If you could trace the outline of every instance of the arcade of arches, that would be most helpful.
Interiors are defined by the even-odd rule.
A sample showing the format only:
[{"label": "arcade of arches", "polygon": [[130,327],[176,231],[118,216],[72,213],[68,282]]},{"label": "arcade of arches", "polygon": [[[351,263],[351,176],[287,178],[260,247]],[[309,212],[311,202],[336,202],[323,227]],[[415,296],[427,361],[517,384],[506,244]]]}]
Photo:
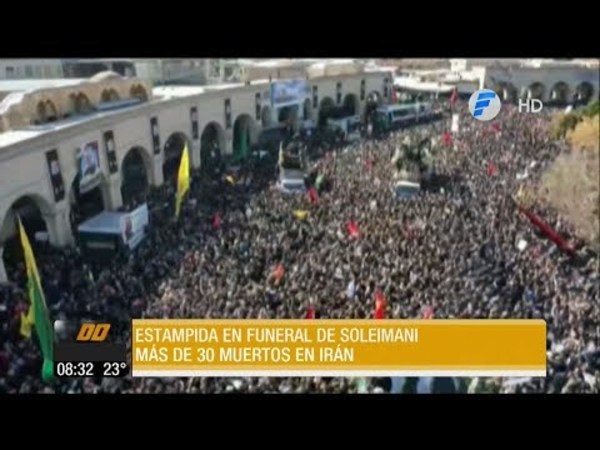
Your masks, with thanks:
[{"label": "arcade of arches", "polygon": [[360,114],[360,103],[357,95],[353,94],[346,94],[343,100],[342,104],[345,111],[347,115],[356,115]]},{"label": "arcade of arches", "polygon": [[11,278],[5,269],[5,262],[10,268],[23,261],[22,249],[17,231],[17,215],[21,220],[34,250],[49,243],[56,246],[68,245],[71,239],[66,212],[54,210],[45,198],[37,194],[23,195],[14,201],[9,209],[5,211],[0,219],[0,282],[6,281]]},{"label": "arcade of arches", "polygon": [[121,193],[123,205],[127,206],[144,202],[149,188],[152,171],[151,167],[152,163],[151,158],[147,150],[141,147],[133,147],[127,153],[121,165]]},{"label": "arcade of arches", "polygon": [[369,121],[371,116],[377,108],[382,102],[382,98],[381,94],[377,91],[371,91],[367,96],[366,101],[365,112],[365,116]]},{"label": "arcade of arches", "polygon": [[539,82],[535,82],[530,85],[527,91],[527,98],[530,99],[534,99],[543,100],[545,95],[546,88],[545,85]]},{"label": "arcade of arches", "polygon": [[235,161],[241,161],[246,159],[249,155],[252,144],[257,143],[258,133],[256,124],[252,117],[246,114],[241,114],[235,120],[233,128],[233,156]]},{"label": "arcade of arches", "polygon": [[576,87],[575,91],[574,100],[583,103],[587,103],[591,100],[594,95],[594,88],[591,83],[586,82],[582,82]]},{"label": "arcade of arches", "polygon": [[82,222],[100,213],[106,209],[107,199],[106,187],[101,174],[99,177],[98,182],[93,185],[88,187],[84,190],[80,186],[81,175],[78,173],[75,177],[71,185],[69,196],[69,201],[71,206],[70,211],[70,220],[73,231]]},{"label": "arcade of arches", "polygon": [[169,136],[165,142],[164,148],[164,152],[163,167],[162,165],[164,183],[169,184],[176,185],[177,181],[177,175],[182,153],[186,145],[188,145],[188,152],[191,152],[191,148],[189,145],[189,141],[184,133],[180,132],[175,132]]},{"label": "arcade of arches", "polygon": [[225,136],[224,131],[220,125],[216,122],[211,122],[205,126],[201,136],[200,159],[200,168],[203,173],[210,174],[215,174],[215,171],[222,165],[222,153],[224,153],[225,141]]},{"label": "arcade of arches", "polygon": [[516,102],[518,92],[516,87],[511,83],[500,82],[493,87],[493,89],[498,95],[503,102]]},{"label": "arcade of arches", "polygon": [[327,124],[327,119],[331,117],[335,108],[335,104],[334,100],[330,97],[324,97],[321,101],[319,107],[319,114],[318,125],[323,126]]}]

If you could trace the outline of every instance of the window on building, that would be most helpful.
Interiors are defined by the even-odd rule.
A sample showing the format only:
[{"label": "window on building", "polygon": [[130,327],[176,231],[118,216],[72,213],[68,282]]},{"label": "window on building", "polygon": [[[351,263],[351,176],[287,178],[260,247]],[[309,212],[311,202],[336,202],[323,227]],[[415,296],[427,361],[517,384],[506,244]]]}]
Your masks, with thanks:
[{"label": "window on building", "polygon": [[54,74],[51,66],[44,66],[43,70],[44,72],[44,77],[47,78],[53,78]]},{"label": "window on building", "polygon": [[33,70],[34,72],[34,77],[38,79],[44,78],[43,77],[43,70],[42,66],[34,66]]},{"label": "window on building", "polygon": [[6,77],[8,79],[14,78],[15,76],[15,68],[11,66],[7,66],[5,69]]},{"label": "window on building", "polygon": [[25,77],[28,78],[33,78],[33,70],[32,66],[26,65],[25,68]]}]

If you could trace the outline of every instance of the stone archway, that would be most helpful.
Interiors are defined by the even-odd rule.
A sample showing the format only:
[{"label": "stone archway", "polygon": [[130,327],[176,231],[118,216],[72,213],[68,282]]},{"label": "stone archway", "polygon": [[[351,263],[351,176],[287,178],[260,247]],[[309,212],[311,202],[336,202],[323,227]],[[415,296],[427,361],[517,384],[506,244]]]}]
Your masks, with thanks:
[{"label": "stone archway", "polygon": [[569,101],[569,87],[567,83],[562,81],[560,81],[555,84],[551,87],[550,97],[549,101],[554,104],[561,105],[567,104]]},{"label": "stone archway", "polygon": [[495,84],[492,90],[494,90],[501,100],[503,102],[516,102],[517,97],[518,93],[516,88],[513,84],[505,82],[500,82]]},{"label": "stone archway", "polygon": [[350,93],[344,97],[342,104],[348,115],[352,115],[352,116],[360,114],[360,103],[357,95]]},{"label": "stone archway", "polygon": [[97,184],[92,187],[87,187],[82,191],[81,184],[82,178],[81,173],[78,172],[72,181],[68,199],[71,206],[70,215],[70,220],[73,231],[82,222],[97,215],[106,209],[107,195],[105,181],[103,175],[100,176]]},{"label": "stone archway", "polygon": [[136,146],[128,150],[121,164],[121,193],[123,205],[128,206],[143,203],[150,185],[152,176],[152,159],[149,152],[144,147]]},{"label": "stone archway", "polygon": [[250,115],[246,114],[239,114],[234,122],[233,131],[233,155],[235,161],[244,161],[249,155],[251,146],[257,142],[258,136],[258,131],[256,123]]},{"label": "stone archway", "polygon": [[47,99],[45,100],[41,100],[38,102],[36,110],[37,114],[37,118],[34,122],[41,124],[58,120],[58,114],[57,109],[53,102]]},{"label": "stone archway", "polygon": [[143,102],[147,101],[148,99],[148,94],[143,86],[139,84],[136,84],[131,87],[130,92],[130,97],[133,99],[137,98]]},{"label": "stone archway", "polygon": [[379,91],[370,91],[366,98],[365,112],[365,116],[369,121],[371,116],[375,111],[382,103],[383,98]]},{"label": "stone archway", "polygon": [[188,146],[188,152],[191,152],[190,141],[184,132],[173,132],[167,139],[164,145],[163,170],[163,183],[170,183],[176,186],[178,172],[182,153],[186,145]]},{"label": "stone archway", "polygon": [[104,102],[112,102],[117,101],[119,100],[119,96],[116,90],[112,88],[108,89],[106,89],[102,91],[101,96],[101,101]]},{"label": "stone archway", "polygon": [[22,250],[18,234],[17,217],[19,217],[28,236],[30,242],[35,249],[39,242],[48,242],[50,238],[49,233],[50,228],[47,219],[52,213],[52,207],[50,202],[45,198],[38,194],[26,194],[16,198],[4,215],[0,224],[0,256],[8,267],[13,267],[17,264],[23,262]]},{"label": "stone archway", "polygon": [[543,101],[545,97],[545,94],[546,88],[544,84],[540,82],[535,82],[530,85],[529,84],[527,98],[531,99],[535,99]]},{"label": "stone archway", "polygon": [[318,126],[325,126],[328,118],[333,110],[335,109],[336,105],[334,101],[331,97],[323,97],[319,105],[319,115]]},{"label": "stone archway", "polygon": [[593,99],[594,95],[594,88],[592,84],[588,82],[583,82],[576,86],[575,91],[574,98],[576,102],[581,104],[585,104],[589,102]]},{"label": "stone archway", "polygon": [[223,163],[222,156],[225,151],[225,133],[223,127],[218,123],[213,121],[207,124],[204,128],[201,135],[201,142],[200,159],[201,163],[200,168],[203,173],[213,175],[216,173]]}]

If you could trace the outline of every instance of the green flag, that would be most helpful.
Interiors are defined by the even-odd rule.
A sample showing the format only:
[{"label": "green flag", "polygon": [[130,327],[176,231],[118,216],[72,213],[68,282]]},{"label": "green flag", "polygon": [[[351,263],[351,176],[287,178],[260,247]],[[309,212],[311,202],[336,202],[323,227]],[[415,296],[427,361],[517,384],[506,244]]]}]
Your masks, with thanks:
[{"label": "green flag", "polygon": [[319,189],[320,191],[323,182],[324,180],[324,176],[323,174],[319,174],[316,178],[315,185],[318,191]]},{"label": "green flag", "polygon": [[19,218],[18,222],[20,238],[25,259],[28,279],[28,290],[29,298],[31,303],[30,308],[29,317],[33,316],[33,322],[37,334],[43,357],[42,378],[47,381],[53,378],[53,332],[51,323],[49,317],[39,274],[33,251],[23,226]]},{"label": "green flag", "polygon": [[248,140],[248,134],[246,130],[242,131],[239,148],[239,158],[244,161],[247,157],[248,149],[249,145]]}]

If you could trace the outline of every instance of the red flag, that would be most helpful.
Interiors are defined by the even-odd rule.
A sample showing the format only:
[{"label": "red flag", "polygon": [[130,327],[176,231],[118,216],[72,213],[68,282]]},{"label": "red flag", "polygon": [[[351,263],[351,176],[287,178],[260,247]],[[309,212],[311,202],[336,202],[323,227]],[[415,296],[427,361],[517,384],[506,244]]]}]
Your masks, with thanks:
[{"label": "red flag", "polygon": [[532,224],[536,226],[539,229],[552,241],[563,251],[569,254],[573,255],[575,251],[568,242],[567,242],[555,231],[542,221],[542,219],[537,216],[523,207],[519,205],[519,210],[525,214]]},{"label": "red flag", "polygon": [[423,313],[423,319],[428,320],[433,318],[434,316],[434,311],[433,307],[429,306],[430,307],[427,307]]},{"label": "red flag", "polygon": [[347,229],[348,233],[351,237],[358,237],[360,233],[358,226],[354,221],[349,221],[347,225]]},{"label": "red flag", "polygon": [[451,145],[452,143],[452,137],[450,133],[448,132],[447,132],[443,134],[442,139],[445,145]]},{"label": "red flag", "polygon": [[318,204],[320,199],[318,194],[317,191],[314,186],[311,186],[308,190],[309,198],[312,203]]},{"label": "red flag", "polygon": [[213,217],[212,223],[213,229],[217,230],[220,228],[221,224],[221,217],[219,212],[216,212]]},{"label": "red flag", "polygon": [[496,165],[490,162],[487,166],[487,175],[489,176],[493,176],[496,174],[497,170]]},{"label": "red flag", "polygon": [[315,312],[314,305],[312,304],[310,304],[307,311],[305,318],[306,319],[315,319]]},{"label": "red flag", "polygon": [[278,263],[274,269],[272,273],[272,276],[278,284],[280,282],[284,275],[284,269],[283,264],[279,263]]},{"label": "red flag", "polygon": [[374,319],[385,319],[385,314],[386,300],[384,295],[381,289],[377,288],[375,292],[375,304]]},{"label": "red flag", "polygon": [[457,88],[454,88],[450,97],[450,102],[451,106],[454,106],[458,98],[458,95]]},{"label": "red flag", "polygon": [[491,126],[493,131],[497,133],[501,132],[501,124],[499,123],[492,123],[492,125]]}]

